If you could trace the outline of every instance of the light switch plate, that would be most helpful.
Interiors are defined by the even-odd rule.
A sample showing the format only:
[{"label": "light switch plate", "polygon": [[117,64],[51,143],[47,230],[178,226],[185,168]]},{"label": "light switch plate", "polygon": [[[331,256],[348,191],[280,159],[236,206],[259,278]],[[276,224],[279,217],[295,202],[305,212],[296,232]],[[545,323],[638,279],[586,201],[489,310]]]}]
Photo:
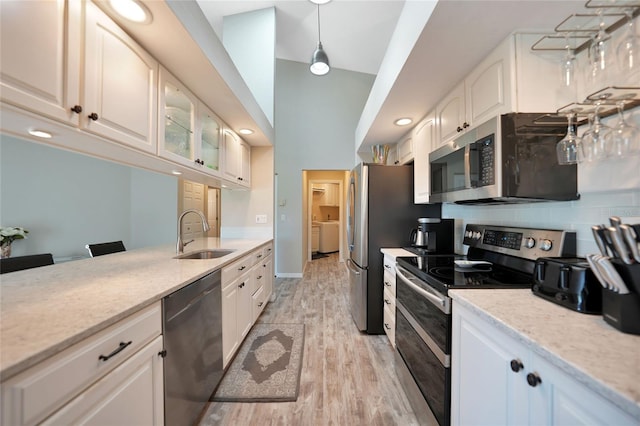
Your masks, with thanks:
[{"label": "light switch plate", "polygon": [[256,215],[256,223],[261,224],[266,224],[267,222],[267,215]]}]

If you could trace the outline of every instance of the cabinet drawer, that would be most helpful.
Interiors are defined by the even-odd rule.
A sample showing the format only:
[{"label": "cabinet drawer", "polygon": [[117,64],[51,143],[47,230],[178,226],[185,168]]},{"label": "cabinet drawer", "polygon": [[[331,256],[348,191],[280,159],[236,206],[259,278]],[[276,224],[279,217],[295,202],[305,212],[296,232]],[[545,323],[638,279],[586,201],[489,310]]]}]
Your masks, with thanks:
[{"label": "cabinet drawer", "polygon": [[132,356],[111,372],[44,421],[44,425],[99,424],[162,425],[164,420],[163,399],[163,359],[158,355],[163,349],[163,338],[159,336]]},{"label": "cabinet drawer", "polygon": [[2,392],[3,424],[12,425],[34,424],[45,418],[92,384],[122,363],[148,343],[161,334],[161,301],[76,344],[45,361],[14,377],[2,384]]},{"label": "cabinet drawer", "polygon": [[389,291],[386,288],[383,293],[383,303],[385,307],[389,307],[392,311],[393,312],[395,312],[395,308],[396,304],[395,296]]},{"label": "cabinet drawer", "polygon": [[264,288],[265,287],[260,287],[256,293],[252,295],[252,306],[253,322],[255,322],[264,309],[266,305],[267,301],[266,299],[267,293]]},{"label": "cabinet drawer", "polygon": [[253,294],[262,287],[265,281],[265,275],[266,271],[261,263],[253,267],[252,272],[253,276],[251,280],[251,293]]},{"label": "cabinet drawer", "polygon": [[396,277],[390,273],[385,269],[383,276],[383,280],[384,290],[390,292],[395,298],[396,290]]},{"label": "cabinet drawer", "polygon": [[389,255],[384,255],[383,260],[383,264],[384,270],[385,272],[389,272],[391,275],[395,277],[395,262],[396,264],[395,258]]},{"label": "cabinet drawer", "polygon": [[263,247],[263,258],[265,258],[273,253],[273,244],[271,243],[269,243]]},{"label": "cabinet drawer", "polygon": [[263,249],[258,249],[251,253],[252,261],[252,266],[257,264],[261,262],[263,260],[264,256],[264,254]]},{"label": "cabinet drawer", "polygon": [[383,312],[383,324],[384,330],[394,348],[396,347],[395,342],[395,309],[392,311],[389,307],[385,305]]},{"label": "cabinet drawer", "polygon": [[247,272],[253,264],[253,257],[251,254],[242,258],[227,266],[223,267],[221,275],[222,285],[223,289],[232,281],[243,273]]}]

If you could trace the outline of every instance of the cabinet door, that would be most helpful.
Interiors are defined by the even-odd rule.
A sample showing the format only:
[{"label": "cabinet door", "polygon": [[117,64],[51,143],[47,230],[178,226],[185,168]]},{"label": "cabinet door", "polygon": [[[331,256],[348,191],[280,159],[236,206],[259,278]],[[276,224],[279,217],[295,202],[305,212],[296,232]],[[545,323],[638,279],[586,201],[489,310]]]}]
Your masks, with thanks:
[{"label": "cabinet door", "polygon": [[414,128],[413,135],[414,161],[414,203],[418,204],[423,203],[428,203],[430,195],[430,171],[429,154],[433,149],[433,135],[435,127],[435,116],[431,113]]},{"label": "cabinet door", "polygon": [[238,292],[237,281],[235,280],[224,288],[223,284],[222,297],[222,332],[223,340],[222,344],[223,352],[223,363],[226,368],[239,346],[238,317],[237,319],[238,303]]},{"label": "cabinet door", "polygon": [[410,162],[414,159],[413,145],[413,141],[411,137],[409,137],[398,143],[397,150],[397,154],[400,164],[406,164]]},{"label": "cabinet door", "polygon": [[81,125],[91,132],[151,153],[156,153],[157,122],[156,118],[157,106],[158,63],[130,37],[93,4],[86,2],[85,40],[85,68],[84,107]]},{"label": "cabinet door", "polygon": [[592,391],[558,368],[539,356],[534,355],[531,370],[539,375],[541,382],[538,386],[529,388],[530,398],[530,413],[529,424],[570,425],[638,425],[638,420],[624,412],[607,400]]},{"label": "cabinet door", "polygon": [[77,125],[80,117],[69,109],[80,102],[80,87],[81,11],[82,5],[79,0],[57,0],[44,2],[28,1],[2,1],[0,17],[0,61],[2,65],[0,73],[1,100],[52,118]]},{"label": "cabinet door", "polygon": [[[453,317],[452,363],[452,425],[479,424],[505,425],[526,423],[528,410],[526,372],[528,368],[527,350],[516,342],[511,340],[474,315],[454,304]],[[513,372],[510,365],[512,360],[519,360],[523,366],[518,372]]]},{"label": "cabinet door", "polygon": [[472,124],[465,121],[466,116],[465,109],[465,92],[464,83],[461,83],[440,102],[436,108],[438,132],[438,146],[442,145],[455,137],[465,129],[464,125],[470,126]]},{"label": "cabinet door", "polygon": [[97,382],[53,415],[44,421],[43,424],[113,424],[160,425],[164,424],[163,360],[159,354],[163,349],[163,343],[162,336],[158,336],[155,340],[133,355],[120,366]]},{"label": "cabinet door", "polygon": [[474,69],[465,80],[466,100],[466,114],[469,124],[479,124],[498,114],[510,112],[511,106],[511,89],[510,78],[514,54],[514,38],[510,37],[501,44]]},{"label": "cabinet door", "polygon": [[265,301],[270,299],[274,289],[273,288],[274,275],[273,270],[273,256],[267,256],[263,264],[264,283],[263,285],[265,289]]},{"label": "cabinet door", "polygon": [[196,167],[195,137],[194,133],[195,121],[196,98],[188,89],[165,69],[160,66],[160,83],[158,125],[159,129],[158,146],[158,154],[163,157],[192,167]]},{"label": "cabinet door", "polygon": [[237,182],[240,175],[240,158],[241,154],[240,147],[240,140],[233,132],[228,129],[223,129],[223,136],[224,150],[223,159],[224,157],[223,166],[223,176],[228,179],[234,182]]},{"label": "cabinet door", "polygon": [[240,343],[244,339],[250,330],[253,324],[253,319],[251,306],[252,304],[252,294],[251,290],[253,286],[252,284],[253,274],[248,272],[239,278],[237,287],[238,287],[237,313],[238,319],[238,336]]},{"label": "cabinet door", "polygon": [[245,186],[249,187],[251,182],[251,149],[250,145],[243,141],[240,141],[240,172],[239,179],[240,183]]},{"label": "cabinet door", "polygon": [[221,163],[221,128],[220,121],[213,113],[210,109],[200,102],[198,109],[198,114],[196,138],[197,158],[204,169],[207,173],[219,176]]},{"label": "cabinet door", "polygon": [[264,309],[265,305],[265,289],[261,286],[252,296],[252,305],[251,309],[252,313],[252,323],[255,322]]}]

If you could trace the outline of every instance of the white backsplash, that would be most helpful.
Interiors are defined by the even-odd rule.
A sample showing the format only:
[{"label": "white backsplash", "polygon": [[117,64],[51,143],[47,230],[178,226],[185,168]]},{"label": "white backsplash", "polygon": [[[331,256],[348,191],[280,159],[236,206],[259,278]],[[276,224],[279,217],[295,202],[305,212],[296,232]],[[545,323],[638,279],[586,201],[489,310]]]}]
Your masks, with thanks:
[{"label": "white backsplash", "polygon": [[640,188],[603,192],[593,192],[582,194],[580,200],[565,202],[550,202],[504,205],[470,205],[442,204],[442,218],[456,218],[455,251],[463,254],[467,249],[462,244],[461,233],[465,225],[469,223],[524,227],[572,230],[577,231],[577,254],[581,256],[599,252],[592,237],[591,226],[595,224],[608,224],[609,216],[620,216],[625,223],[640,223]]}]

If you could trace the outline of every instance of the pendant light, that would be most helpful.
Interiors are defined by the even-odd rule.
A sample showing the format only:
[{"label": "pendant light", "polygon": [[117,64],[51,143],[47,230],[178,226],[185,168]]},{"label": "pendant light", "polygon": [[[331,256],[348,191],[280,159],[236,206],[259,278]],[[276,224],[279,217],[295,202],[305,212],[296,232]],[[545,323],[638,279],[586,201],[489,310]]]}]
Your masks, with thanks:
[{"label": "pendant light", "polygon": [[318,43],[317,47],[312,56],[310,67],[310,70],[312,74],[320,76],[327,74],[330,71],[329,60],[327,55],[323,48],[320,37],[320,5],[318,2],[317,6],[318,10]]}]

